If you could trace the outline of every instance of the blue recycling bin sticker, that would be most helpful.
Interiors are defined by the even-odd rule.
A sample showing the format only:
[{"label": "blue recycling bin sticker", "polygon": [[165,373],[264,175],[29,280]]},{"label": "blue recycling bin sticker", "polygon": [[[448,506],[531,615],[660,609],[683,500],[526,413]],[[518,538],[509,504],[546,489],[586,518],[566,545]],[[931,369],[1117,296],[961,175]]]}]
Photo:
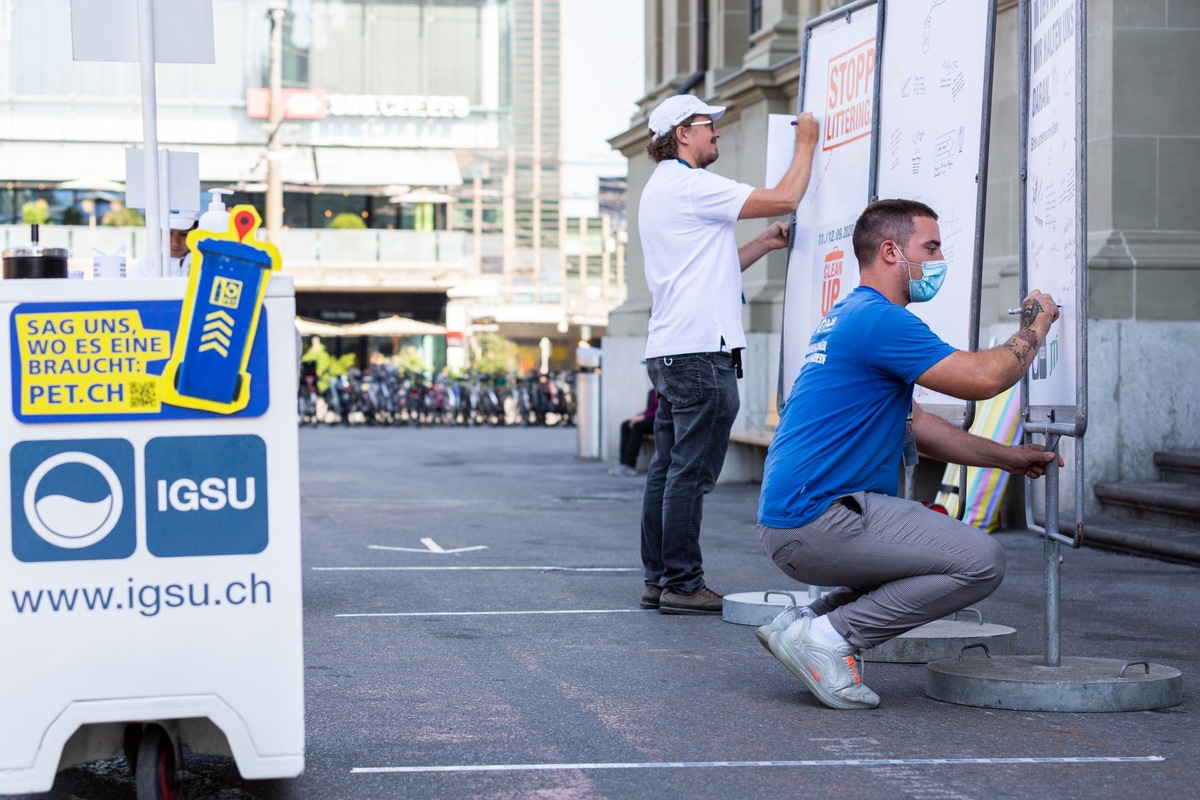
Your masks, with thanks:
[{"label": "blue recycling bin sticker", "polygon": [[254,554],[264,551],[269,540],[267,450],[264,440],[254,435],[163,437],[151,439],[145,446],[146,542],[149,551],[157,557],[182,557]]}]

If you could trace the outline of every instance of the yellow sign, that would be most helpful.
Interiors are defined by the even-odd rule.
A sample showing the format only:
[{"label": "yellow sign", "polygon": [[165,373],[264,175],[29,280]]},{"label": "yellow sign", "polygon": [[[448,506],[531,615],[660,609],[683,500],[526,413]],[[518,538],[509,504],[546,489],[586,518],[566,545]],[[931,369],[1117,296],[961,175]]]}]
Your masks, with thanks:
[{"label": "yellow sign", "polygon": [[213,281],[213,288],[210,300],[212,304],[234,309],[239,305],[243,282],[235,279],[218,277]]},{"label": "yellow sign", "polygon": [[23,414],[66,415],[158,412],[161,405],[157,377],[147,373],[147,363],[170,357],[170,337],[167,331],[143,328],[138,311],[124,309],[14,314],[21,370],[19,407]]}]

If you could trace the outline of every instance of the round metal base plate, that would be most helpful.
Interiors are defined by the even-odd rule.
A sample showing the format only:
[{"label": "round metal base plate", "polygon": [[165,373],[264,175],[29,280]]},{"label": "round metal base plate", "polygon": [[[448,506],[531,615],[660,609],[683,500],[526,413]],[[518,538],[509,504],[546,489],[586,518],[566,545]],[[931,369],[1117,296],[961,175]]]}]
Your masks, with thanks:
[{"label": "round metal base plate", "polygon": [[1073,712],[1108,712],[1158,709],[1178,705],[1182,699],[1182,675],[1177,669],[1141,661],[1130,662],[1117,659],[1062,657],[1060,667],[1045,666],[1043,656],[1005,656],[989,658],[967,654],[967,657],[938,661],[927,665],[926,694],[932,698],[953,704],[1028,711]]},{"label": "round metal base plate", "polygon": [[958,658],[965,647],[983,644],[992,655],[1010,655],[1016,652],[1016,630],[1010,627],[973,621],[942,619],[928,623],[861,653],[861,658],[866,661],[889,663],[922,663]]},{"label": "round metal base plate", "polygon": [[789,605],[805,605],[820,596],[820,591],[816,589],[816,594],[810,596],[810,587],[801,586],[787,590],[774,590],[728,594],[724,596],[722,617],[724,621],[742,625],[762,626],[770,622]]}]

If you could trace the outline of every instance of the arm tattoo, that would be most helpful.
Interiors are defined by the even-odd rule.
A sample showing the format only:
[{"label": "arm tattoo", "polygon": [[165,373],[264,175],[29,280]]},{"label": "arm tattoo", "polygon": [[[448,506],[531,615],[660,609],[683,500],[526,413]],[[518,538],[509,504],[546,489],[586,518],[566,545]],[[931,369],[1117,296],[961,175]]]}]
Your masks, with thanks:
[{"label": "arm tattoo", "polygon": [[1035,300],[1028,303],[1023,307],[1021,317],[1021,325],[1022,329],[1029,328],[1037,317],[1043,310],[1039,302]]},{"label": "arm tattoo", "polygon": [[1026,367],[1031,355],[1037,352],[1039,345],[1037,333],[1027,328],[1019,331],[1005,343],[1004,347],[1011,352],[1023,371]]}]

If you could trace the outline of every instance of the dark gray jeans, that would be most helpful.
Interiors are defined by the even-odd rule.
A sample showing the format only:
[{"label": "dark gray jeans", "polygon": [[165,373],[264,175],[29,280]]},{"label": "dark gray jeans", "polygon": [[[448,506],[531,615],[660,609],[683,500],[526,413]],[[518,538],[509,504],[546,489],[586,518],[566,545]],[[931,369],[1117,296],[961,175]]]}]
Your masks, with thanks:
[{"label": "dark gray jeans", "polygon": [[730,432],[740,404],[734,367],[729,352],[675,355],[647,360],[648,374],[660,398],[654,424],[655,452],[649,464],[643,502],[641,549],[645,581],[679,592],[692,593],[704,585],[701,553],[699,543],[703,496],[713,489],[723,465]]},{"label": "dark gray jeans", "polygon": [[810,605],[818,615],[828,614],[832,627],[858,649],[870,648],[926,623],[954,613],[990,595],[1002,582],[1006,565],[1004,550],[992,537],[951,517],[929,510],[921,504],[881,494],[861,492],[841,498],[812,523],[795,529],[777,529],[758,525],[763,544],[777,566],[789,576],[813,586],[838,586]]}]

